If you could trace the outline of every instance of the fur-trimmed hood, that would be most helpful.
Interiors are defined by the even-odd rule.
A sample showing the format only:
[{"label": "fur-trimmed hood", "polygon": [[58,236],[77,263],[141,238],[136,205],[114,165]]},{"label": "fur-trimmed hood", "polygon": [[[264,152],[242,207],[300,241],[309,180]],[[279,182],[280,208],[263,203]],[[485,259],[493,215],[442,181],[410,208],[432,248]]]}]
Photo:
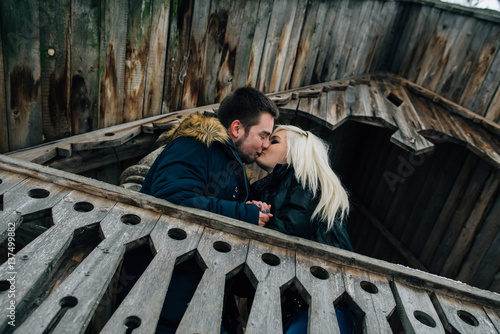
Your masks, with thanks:
[{"label": "fur-trimmed hood", "polygon": [[199,113],[194,113],[185,117],[167,133],[168,140],[166,144],[168,144],[175,139],[184,136],[191,137],[203,143],[208,147],[214,142],[218,142],[225,143],[229,142],[230,138],[225,127],[220,122],[216,117],[203,115]]}]

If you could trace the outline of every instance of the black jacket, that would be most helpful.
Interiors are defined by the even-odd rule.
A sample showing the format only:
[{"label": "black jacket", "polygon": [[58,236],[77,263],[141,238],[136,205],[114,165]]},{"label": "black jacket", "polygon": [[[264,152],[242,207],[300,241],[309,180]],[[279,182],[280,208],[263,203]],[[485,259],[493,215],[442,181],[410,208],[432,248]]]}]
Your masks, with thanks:
[{"label": "black jacket", "polygon": [[271,213],[274,215],[266,225],[266,227],[282,232],[289,235],[297,236],[327,244],[343,249],[353,251],[350,240],[344,225],[340,226],[337,221],[334,227],[329,231],[326,230],[327,223],[322,221],[317,217],[312,221],[310,220],[319,200],[318,196],[314,197],[310,189],[305,190],[295,177],[295,171],[292,165],[282,165],[278,164],[270,175],[252,184],[251,188],[252,192],[252,199],[263,201],[271,205]]}]

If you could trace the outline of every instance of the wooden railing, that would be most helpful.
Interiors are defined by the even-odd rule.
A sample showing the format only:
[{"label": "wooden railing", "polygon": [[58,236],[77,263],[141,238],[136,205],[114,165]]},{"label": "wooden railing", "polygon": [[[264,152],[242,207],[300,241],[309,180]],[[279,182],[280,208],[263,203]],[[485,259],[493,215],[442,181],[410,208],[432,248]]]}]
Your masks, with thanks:
[{"label": "wooden railing", "polygon": [[[189,254],[198,253],[206,267],[200,282],[179,326],[178,333],[219,333],[225,283],[229,277],[242,270],[250,272],[256,291],[245,329],[245,333],[278,333],[282,332],[280,297],[282,290],[292,282],[298,286],[309,306],[309,333],[339,333],[334,307],[336,301],[343,298],[354,312],[363,333],[392,333],[398,325],[407,333],[500,333],[500,295],[433,275],[258,227],[207,212],[178,206],[119,187],[0,155],[0,237],[6,252],[0,270],[0,332],[39,333],[83,333],[88,330],[92,319],[100,318],[108,320],[99,327],[103,333],[154,333],[175,265]],[[122,302],[105,317],[106,295],[127,251],[143,243],[149,241],[155,256]],[[32,221],[45,221],[47,226],[37,225],[29,231],[40,230],[22,249],[18,239],[29,230],[24,227]],[[87,231],[98,228],[101,235],[97,241],[88,237]],[[83,255],[73,257],[69,249],[75,249]]]}]

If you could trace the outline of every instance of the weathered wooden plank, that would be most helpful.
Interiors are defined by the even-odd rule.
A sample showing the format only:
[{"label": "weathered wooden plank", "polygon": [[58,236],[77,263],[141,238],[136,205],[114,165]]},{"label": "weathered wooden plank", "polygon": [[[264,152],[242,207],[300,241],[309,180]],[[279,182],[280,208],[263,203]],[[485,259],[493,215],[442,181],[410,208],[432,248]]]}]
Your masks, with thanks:
[{"label": "weathered wooden plank", "polygon": [[264,48],[265,43],[266,43],[268,27],[270,23],[274,0],[262,0],[259,4],[252,44],[251,48],[246,81],[246,85],[253,87],[256,87],[259,79],[260,67],[262,61]]},{"label": "weathered wooden plank", "polygon": [[405,332],[414,334],[419,333],[425,334],[428,333],[444,333],[445,331],[443,326],[428,294],[425,290],[418,290],[409,286],[396,281],[393,282],[394,291],[394,295],[396,299],[398,309]]},{"label": "weathered wooden plank", "polygon": [[458,103],[482,116],[486,115],[491,101],[498,88],[498,79],[500,72],[499,68],[500,66],[500,28],[499,24],[491,26],[489,23],[482,25],[484,26],[477,30],[478,39],[484,42],[476,47],[477,57],[476,62],[472,64],[470,74],[467,78],[468,82],[462,86],[465,87]]},{"label": "weathered wooden plank", "polygon": [[[210,14],[210,7],[211,1],[195,1],[193,9],[191,31],[190,36],[188,58],[187,62],[185,62],[186,68],[181,110],[184,109],[196,107],[198,104],[199,97],[202,84],[204,68],[203,67],[206,61],[204,56],[208,41],[208,26]],[[180,75],[184,76],[182,70]]]},{"label": "weathered wooden plank", "polygon": [[318,50],[318,46],[321,36],[321,31],[319,22],[324,23],[326,12],[326,4],[323,0],[310,3],[307,7],[307,11],[303,9],[297,13],[302,14],[303,23],[299,25],[301,28],[299,35],[300,39],[293,50],[287,50],[294,55],[293,56],[294,62],[288,64],[289,68],[289,73],[293,68],[293,75],[291,75],[291,82],[288,86],[291,88],[295,88],[303,86],[307,83],[311,83],[311,79],[314,67],[314,63]]},{"label": "weathered wooden plank", "polygon": [[485,116],[486,118],[487,119],[493,122],[500,123],[500,89],[497,89],[497,91],[491,102],[488,110]]},{"label": "weathered wooden plank", "polygon": [[[127,248],[131,247],[141,239],[148,235],[159,218],[158,214],[118,203],[101,222],[101,228],[105,238],[82,262],[75,271],[58,286],[52,293],[26,320],[19,328],[20,332],[28,330],[51,331],[55,333],[83,333],[109,284]],[[66,308],[65,312],[60,312]]]},{"label": "weathered wooden plank", "polygon": [[126,49],[128,4],[128,0],[114,0],[102,2],[102,22],[100,48],[100,77],[99,118],[98,123],[100,128],[107,127],[122,123],[123,119],[123,111],[125,95],[125,65]]},{"label": "weathered wooden plank", "polygon": [[357,305],[364,313],[363,324],[361,330],[366,333],[387,333],[391,332],[391,328],[387,319],[394,311],[396,304],[389,285],[387,278],[382,276],[365,272],[352,268],[344,267],[344,281],[346,290],[349,295]]},{"label": "weathered wooden plank", "polygon": [[189,52],[190,27],[193,10],[193,0],[182,0],[177,2],[177,6],[171,7],[171,15],[168,41],[164,88],[163,93],[163,101],[162,112],[165,113],[177,110],[181,108],[183,86],[185,78],[187,74],[186,70]]},{"label": "weathered wooden plank", "polygon": [[481,306],[475,305],[437,293],[436,293],[435,298],[440,308],[440,312],[446,329],[451,332],[456,331],[459,333],[498,333],[489,319],[487,315]]},{"label": "weathered wooden plank", "polygon": [[375,118],[382,124],[387,128],[392,130],[396,130],[397,126],[394,120],[392,115],[397,112],[396,108],[397,108],[394,104],[390,102],[385,94],[386,89],[382,81],[371,79],[369,86],[369,91],[370,95],[369,99],[372,110],[373,116]]},{"label": "weathered wooden plank", "polygon": [[143,117],[145,82],[149,57],[149,53],[151,29],[151,0],[129,2],[126,44],[125,69],[124,103],[123,122],[133,121]]},{"label": "weathered wooden plank", "polygon": [[450,252],[454,245],[474,207],[485,185],[487,179],[491,172],[492,167],[480,160],[479,163],[474,170],[468,182],[465,182],[465,188],[463,193],[467,194],[467,198],[463,198],[454,204],[455,210],[447,219],[451,222],[445,232],[433,257],[433,260],[429,267],[432,272],[440,273]]},{"label": "weathered wooden plank", "polygon": [[[231,1],[223,7],[219,3],[219,16],[226,19],[221,20],[219,28],[220,34],[217,45],[220,51],[220,63],[215,65],[214,60],[214,68],[219,70],[216,76],[216,81],[211,88],[216,87],[213,101],[220,102],[233,90],[233,82],[235,73],[241,70],[235,67],[237,52],[239,47],[238,43],[240,39],[243,26],[242,21],[245,16],[246,2]],[[207,83],[211,84],[212,82]]]},{"label": "weathered wooden plank", "polygon": [[[1,170],[0,171],[0,195],[2,195],[21,182],[25,179],[26,179],[26,176],[20,175],[21,174],[12,173]],[[3,207],[3,197],[2,200],[2,211],[4,210]]]},{"label": "weathered wooden plank", "polygon": [[[491,231],[492,237],[491,243],[489,245],[485,245],[486,249],[484,255],[481,260],[477,259],[478,263],[478,266],[473,275],[470,281],[470,283],[476,286],[482,287],[491,291],[496,291],[493,289],[498,288],[498,268],[500,268],[500,258],[498,255],[500,251],[500,233],[498,232]],[[498,216],[496,220],[498,223]]]},{"label": "weathered wooden plank", "polygon": [[42,126],[41,96],[40,79],[41,72],[40,57],[39,2],[34,0],[20,2],[13,0],[7,0],[0,3],[1,26],[3,37],[3,50],[4,73],[6,100],[6,113],[8,128],[8,141],[10,151],[39,144],[43,141]]},{"label": "weathered wooden plank", "polygon": [[203,226],[191,223],[172,217],[162,216],[151,233],[151,237],[156,253],[153,260],[106,324],[101,333],[116,333],[116,329],[122,327],[130,317],[137,317],[140,321],[140,331],[147,333],[155,331],[164,301],[176,262],[182,256],[197,248],[202,234]]},{"label": "weathered wooden plank", "polygon": [[[37,215],[43,215],[49,210],[63,197],[70,191],[52,183],[47,183],[34,179],[28,178],[11,189],[7,192],[3,194],[3,211],[0,211],[0,220],[2,223],[0,227],[0,243],[4,241],[7,237],[8,229],[13,227],[18,228],[20,222],[17,217],[22,216],[28,219]],[[13,225],[12,227],[13,222],[19,222]]]},{"label": "weathered wooden plank", "polygon": [[[224,293],[225,280],[232,277],[245,261],[248,248],[248,241],[242,238],[209,229],[205,229],[199,245],[197,249],[207,267],[192,299],[181,321],[177,330],[181,333],[199,333],[203,332],[212,333],[218,333],[221,329],[221,323]],[[256,306],[261,307],[257,302]],[[197,318],[197,322],[192,320]]]},{"label": "weathered wooden plank", "polygon": [[293,1],[275,0],[273,6],[269,23],[266,35],[266,40],[263,47],[262,56],[256,88],[264,92],[270,92],[279,90],[279,81],[275,78],[273,82],[273,77],[277,76],[280,78],[285,63],[287,46],[289,41],[292,28],[294,22],[289,18],[294,17],[297,9],[297,3]]},{"label": "weathered wooden plank", "polygon": [[84,133],[98,129],[99,125],[98,105],[99,101],[99,66],[101,23],[101,3],[82,0],[73,0],[71,3],[71,19],[70,52],[69,58],[70,62],[70,76],[69,113],[68,117],[71,121],[71,134],[75,135]]},{"label": "weathered wooden plank", "polygon": [[493,195],[498,191],[500,183],[500,172],[491,171],[489,176],[481,193],[476,201],[476,205],[474,207],[463,227],[450,252],[447,259],[444,264],[440,274],[449,277],[455,277],[460,265],[471,248],[477,235],[477,230],[483,222],[484,216],[488,208],[490,208],[493,200],[494,200]]},{"label": "weathered wooden plank", "polygon": [[147,73],[145,85],[144,106],[143,117],[147,117],[162,114],[163,89],[165,77],[165,72],[166,56],[167,52],[166,48],[167,44],[170,10],[170,1],[164,0],[152,2],[151,25],[151,33],[149,37],[149,46],[147,58]]},{"label": "weathered wooden plank", "polygon": [[[6,93],[5,86],[4,63],[3,57],[0,57],[0,154],[4,153],[9,151],[9,138],[8,131],[9,131],[7,119]],[[0,54],[3,55],[2,46],[2,42],[5,38],[2,34],[2,27],[0,23]]]},{"label": "weathered wooden plank", "polygon": [[340,333],[338,326],[334,304],[345,291],[343,279],[340,268],[333,264],[323,261],[317,261],[301,254],[297,254],[296,259],[296,275],[298,280],[305,289],[310,297],[309,308],[308,333],[323,333],[327,327],[330,333]]},{"label": "weathered wooden plank", "polygon": [[345,122],[346,122],[350,115],[350,111],[347,107],[345,96],[345,91],[338,91],[332,90],[327,93],[328,103],[328,109],[326,117],[327,125],[331,130],[334,130]]},{"label": "weathered wooden plank", "polygon": [[140,126],[135,126],[137,127],[133,127],[119,131],[111,131],[107,132],[102,136],[96,137],[89,140],[81,141],[76,142],[72,143],[72,150],[77,151],[97,149],[104,148],[113,147],[121,145],[140,134],[141,134],[142,130]]},{"label": "weathered wooden plank", "polygon": [[67,137],[71,134],[69,114],[68,110],[69,106],[69,96],[70,82],[68,53],[64,51],[69,49],[69,36],[67,36],[70,32],[70,0],[57,1],[53,0],[40,3],[40,48],[41,70],[42,114],[42,126],[45,140],[49,141],[60,138]]},{"label": "weathered wooden plank", "polygon": [[[34,295],[39,293],[39,289],[49,275],[57,262],[71,243],[74,234],[77,229],[94,224],[99,223],[106,215],[113,206],[114,202],[73,191],[57,203],[52,209],[54,226],[30,243],[16,254],[17,260],[13,266],[14,270],[10,262],[4,263],[0,268],[0,281],[6,281],[11,277],[13,270],[16,275],[16,289],[15,297],[11,298],[5,293],[0,299],[0,306],[6,309],[14,300],[18,314],[29,313],[28,307],[32,304]],[[6,330],[9,321],[8,317],[0,321],[0,330]]]},{"label": "weathered wooden plank", "polygon": [[498,310],[496,311],[489,309],[485,309],[485,310],[488,315],[490,320],[493,324],[498,332],[500,333],[500,316]]},{"label": "weathered wooden plank", "polygon": [[280,248],[252,240],[249,245],[249,249],[246,261],[247,265],[251,272],[248,276],[253,280],[252,284],[257,285],[252,308],[249,317],[247,325],[246,332],[250,334],[261,333],[282,333],[280,293],[280,288],[291,281],[295,274],[295,254],[292,250]]},{"label": "weathered wooden plank", "polygon": [[457,275],[457,279],[464,282],[471,282],[473,276],[481,265],[483,259],[488,251],[488,249],[493,243],[493,241],[500,230],[500,227],[497,223],[500,216],[500,196],[497,197],[482,225],[480,230],[475,237],[476,242],[472,246],[471,250],[468,252],[467,257],[461,267],[460,273]]}]

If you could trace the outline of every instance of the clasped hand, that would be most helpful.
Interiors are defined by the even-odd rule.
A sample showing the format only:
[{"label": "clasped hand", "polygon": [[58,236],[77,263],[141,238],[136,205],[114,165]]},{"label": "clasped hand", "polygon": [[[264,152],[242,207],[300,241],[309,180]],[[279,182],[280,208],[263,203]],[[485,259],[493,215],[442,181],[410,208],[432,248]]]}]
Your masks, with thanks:
[{"label": "clasped hand", "polygon": [[257,201],[253,200],[254,201],[247,201],[246,204],[252,204],[256,205],[259,209],[259,220],[258,225],[264,227],[271,217],[274,215],[270,213],[271,209],[271,205],[261,201]]}]

